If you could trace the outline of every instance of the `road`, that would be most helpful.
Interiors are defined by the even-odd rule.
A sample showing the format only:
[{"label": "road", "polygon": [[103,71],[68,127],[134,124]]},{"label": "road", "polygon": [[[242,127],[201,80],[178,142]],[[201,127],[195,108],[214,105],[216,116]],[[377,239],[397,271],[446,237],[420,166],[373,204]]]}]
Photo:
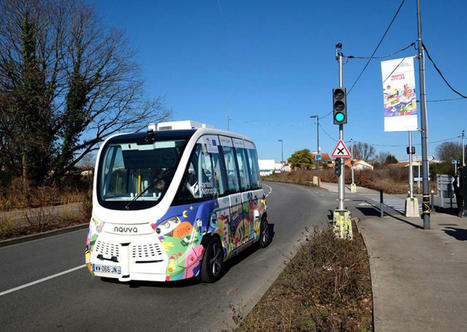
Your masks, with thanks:
[{"label": "road", "polygon": [[261,297],[283,268],[284,264],[294,253],[306,229],[326,224],[329,211],[335,204],[335,194],[322,190],[286,184],[268,183],[265,190],[273,189],[268,197],[270,222],[274,228],[273,242],[265,249],[249,250],[231,261],[224,276],[215,284],[203,284],[192,281],[173,283],[146,283],[142,282],[122,283],[109,282],[90,276],[83,264],[83,251],[87,229],[0,248],[0,274],[0,324],[2,331],[39,330],[53,330],[82,331],[101,329],[107,330],[198,331],[217,331],[234,327],[234,317],[238,314],[247,313]]}]

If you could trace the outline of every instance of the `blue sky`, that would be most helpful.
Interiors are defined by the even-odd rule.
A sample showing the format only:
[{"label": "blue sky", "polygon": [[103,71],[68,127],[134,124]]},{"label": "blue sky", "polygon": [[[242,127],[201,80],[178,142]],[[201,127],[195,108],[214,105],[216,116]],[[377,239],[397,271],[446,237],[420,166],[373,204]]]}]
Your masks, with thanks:
[{"label": "blue sky", "polygon": [[[312,114],[325,115],[332,110],[331,90],[338,86],[338,65],[335,59],[335,44],[342,41],[344,55],[370,56],[398,7],[401,1],[270,1],[211,0],[199,1],[141,1],[89,0],[96,8],[105,23],[123,29],[133,48],[137,50],[137,61],[141,66],[146,85],[146,93],[148,97],[164,96],[168,107],[173,111],[171,120],[189,119],[207,123],[223,129],[227,129],[227,113],[230,108],[231,130],[255,139],[261,159],[280,159],[281,147],[278,139],[284,139],[284,156],[288,157],[294,151],[305,148],[316,151],[316,122],[308,117]],[[465,14],[467,10],[467,3],[461,0],[439,1],[422,1],[423,40],[426,46],[449,82],[463,94],[467,94],[465,57],[467,53]],[[399,160],[406,160],[407,133],[384,133],[383,128],[383,103],[380,60],[373,60],[348,97],[348,123],[344,128],[344,138],[373,144],[378,152],[392,152]],[[457,136],[467,127],[467,99],[448,102],[428,103],[429,142],[433,142]],[[376,55],[390,54],[417,40],[416,0],[407,0]],[[444,84],[427,59],[426,68],[427,100],[454,98],[458,97]],[[321,119],[320,143],[322,151],[332,153],[338,134],[338,127],[332,124],[332,116]],[[349,89],[365,64],[365,60],[350,59],[344,66],[344,86]],[[392,58],[416,55],[416,50],[411,48]],[[432,155],[439,143],[429,143],[429,151]],[[420,134],[414,133],[414,142],[420,144]],[[422,150],[418,144],[417,155]]]}]

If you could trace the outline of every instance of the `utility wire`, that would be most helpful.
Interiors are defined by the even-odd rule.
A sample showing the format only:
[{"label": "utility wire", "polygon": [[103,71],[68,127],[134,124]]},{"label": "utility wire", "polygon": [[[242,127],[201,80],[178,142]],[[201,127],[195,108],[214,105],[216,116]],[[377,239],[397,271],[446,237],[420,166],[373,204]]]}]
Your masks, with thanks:
[{"label": "utility wire", "polygon": [[413,46],[413,47],[415,46],[415,42],[412,42],[411,44],[403,48],[388,55],[380,56],[367,57],[359,56],[344,56],[344,58],[353,59],[379,59],[388,58],[398,54],[404,51]]},{"label": "utility wire", "polygon": [[392,71],[383,81],[383,85],[390,76],[391,78],[391,76],[397,69],[402,63],[406,58],[405,56]]},{"label": "utility wire", "polygon": [[402,1],[391,21],[389,25],[378,43],[374,51],[373,52],[365,65],[355,81],[347,93],[348,96],[352,90],[359,80],[368,66],[371,60],[375,54],[385,37],[389,30],[399,13],[405,1],[406,0],[402,0]]},{"label": "utility wire", "polygon": [[337,140],[333,137],[321,126],[320,125],[320,129],[324,132],[327,137],[333,141],[337,142],[339,140]]},{"label": "utility wire", "polygon": [[440,70],[431,57],[424,43],[422,43],[422,45],[426,53],[428,58],[433,65],[436,70],[443,80],[448,86],[452,91],[463,98],[467,98],[467,96],[454,89],[444,76]]},{"label": "utility wire", "polygon": [[463,100],[466,98],[460,97],[456,98],[451,98],[445,99],[429,100],[425,101],[428,102],[433,102],[431,103],[438,102],[443,102],[452,101],[459,100]]},{"label": "utility wire", "polygon": [[[428,142],[428,144],[434,144],[452,140],[461,137],[459,134],[458,136],[442,139]],[[371,145],[382,147],[404,147],[408,145],[406,144],[395,144],[391,145],[383,144],[373,144]],[[413,145],[421,145],[421,143],[413,143]]]}]

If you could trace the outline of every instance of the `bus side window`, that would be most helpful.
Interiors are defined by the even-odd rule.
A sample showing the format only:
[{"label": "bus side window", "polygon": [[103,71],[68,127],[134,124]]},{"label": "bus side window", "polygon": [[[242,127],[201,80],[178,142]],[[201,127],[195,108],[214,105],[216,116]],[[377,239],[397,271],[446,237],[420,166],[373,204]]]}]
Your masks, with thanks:
[{"label": "bus side window", "polygon": [[235,148],[238,166],[239,168],[240,181],[241,189],[244,190],[251,188],[250,182],[249,171],[247,163],[248,163],[246,156],[246,152],[244,148]]},{"label": "bus side window", "polygon": [[226,170],[227,180],[227,187],[230,192],[238,192],[239,190],[239,182],[237,172],[237,167],[235,162],[235,158],[234,151],[233,147],[226,146],[222,146],[223,153]]},{"label": "bus side window", "polygon": [[261,186],[260,181],[259,171],[257,153],[255,149],[247,149],[248,160],[250,168],[250,172],[252,188],[258,188]]},{"label": "bus side window", "polygon": [[195,149],[190,160],[181,185],[177,193],[175,200],[178,204],[182,204],[195,201],[202,199],[210,199],[218,196],[217,187],[212,165],[211,156],[201,144],[196,144]]},{"label": "bus side window", "polygon": [[219,154],[220,153],[212,153],[211,156],[213,168],[213,171],[214,179],[216,183],[217,191],[219,195],[223,195],[226,191],[225,179],[223,176],[221,161]]}]

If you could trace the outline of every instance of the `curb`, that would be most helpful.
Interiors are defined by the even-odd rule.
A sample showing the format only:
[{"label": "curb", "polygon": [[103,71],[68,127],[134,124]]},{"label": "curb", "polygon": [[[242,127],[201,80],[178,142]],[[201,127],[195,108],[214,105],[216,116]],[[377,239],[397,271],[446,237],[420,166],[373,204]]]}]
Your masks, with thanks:
[{"label": "curb", "polygon": [[43,238],[70,232],[77,230],[84,229],[88,227],[89,223],[82,224],[61,228],[35,234],[27,235],[6,240],[0,241],[0,247],[4,247],[16,244]]}]

